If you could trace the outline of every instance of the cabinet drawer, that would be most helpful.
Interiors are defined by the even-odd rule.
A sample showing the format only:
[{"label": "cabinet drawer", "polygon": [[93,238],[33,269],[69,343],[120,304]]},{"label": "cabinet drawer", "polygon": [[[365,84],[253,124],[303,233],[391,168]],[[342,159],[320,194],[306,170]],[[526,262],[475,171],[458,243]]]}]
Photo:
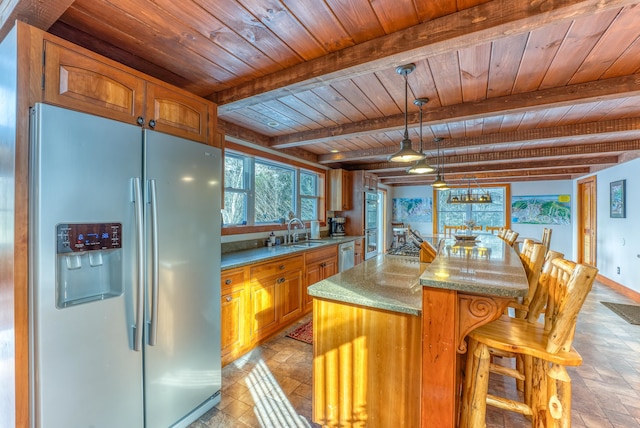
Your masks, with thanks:
[{"label": "cabinet drawer", "polygon": [[302,271],[303,267],[303,255],[293,257],[274,261],[267,263],[252,266],[250,270],[250,281],[257,281],[293,270]]},{"label": "cabinet drawer", "polygon": [[240,268],[241,269],[234,269],[221,272],[221,289],[224,290],[236,286],[241,285],[244,281],[244,269]]},{"label": "cabinet drawer", "polygon": [[329,245],[331,246],[324,247],[310,251],[305,252],[305,260],[307,265],[321,260],[328,259],[333,257],[337,257],[337,245]]}]

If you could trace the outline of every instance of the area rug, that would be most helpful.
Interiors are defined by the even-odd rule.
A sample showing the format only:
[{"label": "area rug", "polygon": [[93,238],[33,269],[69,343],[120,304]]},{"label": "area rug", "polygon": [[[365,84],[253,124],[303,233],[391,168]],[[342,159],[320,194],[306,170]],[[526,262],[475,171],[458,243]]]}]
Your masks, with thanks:
[{"label": "area rug", "polygon": [[640,306],[608,302],[600,302],[604,305],[625,320],[629,323],[636,325],[640,325]]},{"label": "area rug", "polygon": [[287,338],[288,337],[310,344],[313,344],[312,321],[310,321],[298,327],[292,331],[287,334]]}]

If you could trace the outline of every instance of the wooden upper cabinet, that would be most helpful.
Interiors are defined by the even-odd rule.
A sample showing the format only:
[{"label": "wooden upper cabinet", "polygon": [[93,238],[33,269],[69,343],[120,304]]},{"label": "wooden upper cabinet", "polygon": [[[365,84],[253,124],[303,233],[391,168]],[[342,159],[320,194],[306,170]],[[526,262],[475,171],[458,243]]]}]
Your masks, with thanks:
[{"label": "wooden upper cabinet", "polygon": [[[197,96],[171,88],[147,82],[145,118],[147,127],[154,130],[196,141],[207,143],[209,136],[210,118],[214,118],[213,104]],[[215,140],[212,134],[211,142]]]},{"label": "wooden upper cabinet", "polygon": [[181,89],[172,86],[87,50],[59,39],[55,36],[47,35],[44,41],[44,102],[128,123],[135,124],[164,133],[216,146],[220,144],[213,131],[216,126],[216,105],[211,102]]},{"label": "wooden upper cabinet", "polygon": [[329,211],[343,211],[351,209],[352,205],[352,200],[351,196],[352,188],[352,181],[350,172],[342,169],[336,169],[332,170],[329,170]]},{"label": "wooden upper cabinet", "polygon": [[128,72],[110,65],[91,56],[74,51],[45,39],[44,46],[45,51],[44,64],[44,102],[67,107],[72,109],[110,118],[123,122],[136,123],[138,117],[143,115],[145,84],[144,80]]}]

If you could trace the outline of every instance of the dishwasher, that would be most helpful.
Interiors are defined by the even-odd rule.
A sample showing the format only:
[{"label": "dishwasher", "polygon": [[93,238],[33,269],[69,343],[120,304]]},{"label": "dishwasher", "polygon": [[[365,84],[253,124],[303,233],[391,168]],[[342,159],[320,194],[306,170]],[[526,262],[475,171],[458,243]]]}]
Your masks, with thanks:
[{"label": "dishwasher", "polygon": [[342,272],[351,268],[354,267],[355,247],[354,241],[343,243],[338,245],[338,272]]}]

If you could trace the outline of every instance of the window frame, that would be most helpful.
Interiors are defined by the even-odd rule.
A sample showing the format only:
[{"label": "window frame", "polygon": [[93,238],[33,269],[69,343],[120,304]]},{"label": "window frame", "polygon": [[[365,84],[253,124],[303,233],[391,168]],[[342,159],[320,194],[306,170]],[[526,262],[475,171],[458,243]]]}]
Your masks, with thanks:
[{"label": "window frame", "polygon": [[[510,184],[483,184],[482,189],[493,188],[504,188],[504,199],[503,222],[503,227],[510,228],[511,210],[511,195]],[[433,223],[432,227],[434,236],[445,232],[439,232],[438,226],[440,213],[439,206],[439,201],[438,194],[451,190],[464,189],[469,187],[465,185],[461,185],[457,186],[450,186],[450,190],[439,191],[433,188]]]},{"label": "window frame", "polygon": [[[245,159],[250,159],[249,164],[250,170],[248,170],[245,162],[245,186],[249,186],[247,193],[247,224],[222,224],[221,235],[229,235],[278,230],[286,230],[286,225],[278,222],[254,223],[253,219],[255,210],[254,204],[255,190],[255,166],[256,160],[266,164],[272,164],[277,167],[289,168],[295,171],[294,182],[294,193],[295,213],[301,212],[302,197],[300,189],[301,173],[306,172],[310,174],[316,174],[317,179],[316,184],[317,196],[304,195],[304,198],[314,198],[317,202],[317,219],[322,226],[326,225],[326,180],[327,170],[294,160],[235,143],[226,140],[224,150],[224,156],[237,156]],[[226,189],[223,183],[222,190],[223,210]],[[223,178],[225,174],[223,156],[222,171]],[[303,221],[310,223],[309,219]]]}]

